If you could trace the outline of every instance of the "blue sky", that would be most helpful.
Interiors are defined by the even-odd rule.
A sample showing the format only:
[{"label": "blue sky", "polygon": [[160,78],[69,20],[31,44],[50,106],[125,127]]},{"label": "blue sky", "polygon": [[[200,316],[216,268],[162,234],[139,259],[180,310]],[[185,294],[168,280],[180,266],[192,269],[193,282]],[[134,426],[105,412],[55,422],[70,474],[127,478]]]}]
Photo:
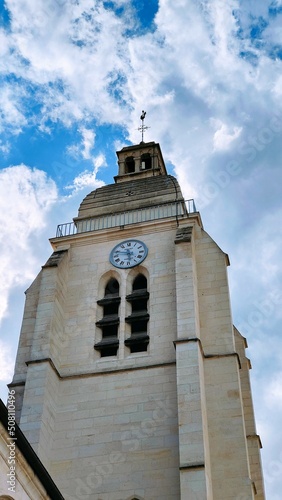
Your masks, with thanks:
[{"label": "blue sky", "polygon": [[54,236],[57,224],[69,221],[75,216],[80,202],[88,192],[103,184],[112,182],[117,170],[115,151],[125,145],[140,142],[139,119],[142,108],[147,111],[147,140],[159,141],[169,172],[177,176],[186,199],[194,197],[205,228],[230,258],[229,280],[234,323],[248,339],[248,353],[253,365],[251,373],[257,425],[264,447],[262,451],[267,498],[280,500],[282,488],[282,438],[281,434],[282,402],[282,347],[281,230],[282,75],[282,0],[268,0],[177,0],[116,0],[105,2],[94,0],[8,0],[0,3],[0,188],[1,222],[0,335],[1,396],[6,399],[5,385],[11,380],[24,302],[24,291],[30,284],[52,251],[47,238]]}]

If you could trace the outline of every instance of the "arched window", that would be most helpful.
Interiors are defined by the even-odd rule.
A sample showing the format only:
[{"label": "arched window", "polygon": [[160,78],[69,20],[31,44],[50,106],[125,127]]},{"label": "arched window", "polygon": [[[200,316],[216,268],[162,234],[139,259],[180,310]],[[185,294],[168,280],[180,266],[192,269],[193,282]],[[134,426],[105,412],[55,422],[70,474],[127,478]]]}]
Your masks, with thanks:
[{"label": "arched window", "polygon": [[110,298],[110,297],[119,296],[119,285],[118,281],[114,278],[111,278],[108,282],[105,288],[105,297]]},{"label": "arched window", "polygon": [[135,171],[135,161],[133,156],[130,156],[125,159],[125,173],[134,173]]},{"label": "arched window", "polygon": [[152,158],[150,154],[149,153],[145,153],[141,155],[141,164],[140,166],[141,170],[145,170],[153,168],[152,167]]},{"label": "arched window", "polygon": [[146,351],[149,343],[148,328],[149,315],[147,307],[147,303],[149,298],[149,293],[147,289],[147,279],[143,274],[139,274],[133,282],[132,289],[132,293],[126,296],[127,301],[131,303],[131,314],[125,318],[125,321],[131,325],[131,336],[125,340],[125,345],[130,348],[131,353]]},{"label": "arched window", "polygon": [[147,289],[147,280],[145,276],[141,274],[139,274],[135,279],[132,287],[133,291],[145,289]]},{"label": "arched window", "polygon": [[119,322],[119,306],[120,302],[119,289],[119,283],[115,278],[111,278],[106,284],[104,298],[97,301],[98,306],[103,307],[103,318],[96,322],[96,326],[102,330],[102,340],[94,345],[95,349],[101,353],[101,357],[112,356],[116,356],[119,345],[118,334]]}]

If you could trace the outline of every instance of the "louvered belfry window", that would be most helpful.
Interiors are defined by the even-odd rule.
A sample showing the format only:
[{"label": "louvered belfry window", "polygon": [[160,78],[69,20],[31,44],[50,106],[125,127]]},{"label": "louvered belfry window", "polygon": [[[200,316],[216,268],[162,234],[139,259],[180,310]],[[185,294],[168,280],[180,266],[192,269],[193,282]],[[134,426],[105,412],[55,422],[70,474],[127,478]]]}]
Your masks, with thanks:
[{"label": "louvered belfry window", "polygon": [[103,308],[103,315],[102,319],[96,322],[96,326],[102,330],[102,340],[94,345],[95,350],[100,351],[101,357],[110,356],[116,356],[119,345],[118,333],[120,320],[119,319],[119,306],[121,300],[119,294],[119,284],[117,280],[113,278],[111,278],[106,285],[105,290],[104,298],[97,301],[97,304]]},{"label": "louvered belfry window", "polygon": [[126,296],[126,300],[131,303],[131,314],[125,318],[125,321],[131,325],[131,336],[125,340],[125,345],[130,348],[131,353],[146,351],[149,343],[148,326],[149,316],[147,303],[149,298],[149,293],[147,289],[147,279],[143,274],[139,274],[133,282],[132,293]]}]

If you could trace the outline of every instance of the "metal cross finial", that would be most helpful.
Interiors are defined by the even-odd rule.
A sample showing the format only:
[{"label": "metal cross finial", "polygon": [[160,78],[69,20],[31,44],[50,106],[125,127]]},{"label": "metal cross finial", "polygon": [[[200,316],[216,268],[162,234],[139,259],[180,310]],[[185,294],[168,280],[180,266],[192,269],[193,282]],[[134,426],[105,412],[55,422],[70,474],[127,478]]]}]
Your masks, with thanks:
[{"label": "metal cross finial", "polygon": [[146,115],[146,111],[142,110],[142,114],[141,114],[140,118],[142,122],[142,125],[139,127],[138,128],[139,132],[140,130],[142,135],[142,141],[141,141],[143,144],[144,140],[144,132],[149,128],[151,127],[149,127],[144,125],[144,120]]}]

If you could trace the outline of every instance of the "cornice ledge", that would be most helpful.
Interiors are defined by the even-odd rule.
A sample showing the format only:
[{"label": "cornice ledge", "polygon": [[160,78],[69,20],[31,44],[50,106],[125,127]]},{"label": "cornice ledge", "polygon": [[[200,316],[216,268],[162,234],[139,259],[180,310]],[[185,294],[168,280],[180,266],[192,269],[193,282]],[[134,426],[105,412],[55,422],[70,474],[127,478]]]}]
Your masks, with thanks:
[{"label": "cornice ledge", "polygon": [[204,352],[200,338],[196,337],[190,337],[192,338],[188,338],[178,339],[174,341],[173,342],[175,348],[178,344],[179,344],[191,342],[198,342],[199,344],[202,355],[205,359],[211,359],[220,358],[231,357],[235,356],[237,358],[239,369],[241,369],[242,368],[240,358],[237,352],[229,353],[223,353],[207,354]]},{"label": "cornice ledge", "polygon": [[27,366],[35,364],[47,363],[51,364],[50,365],[53,369],[59,378],[61,379],[62,377],[60,374],[53,361],[49,356],[48,358],[44,358],[32,360],[27,361],[26,364]]},{"label": "cornice ledge", "polygon": [[204,469],[205,467],[205,463],[193,463],[189,464],[186,464],[180,465],[179,470],[191,470]]},{"label": "cornice ledge", "polygon": [[261,440],[259,435],[257,434],[250,434],[246,436],[247,438],[248,439],[253,440],[257,440],[259,444],[260,449],[262,449],[263,448]]},{"label": "cornice ledge", "polygon": [[176,233],[175,244],[178,244],[183,242],[190,243],[191,243],[192,238],[193,226],[185,226],[177,229]]},{"label": "cornice ledge", "polygon": [[64,375],[60,374],[54,363],[51,358],[42,358],[40,359],[27,361],[26,364],[27,366],[35,364],[45,363],[49,363],[52,368],[55,372],[59,379],[64,380],[74,379],[79,378],[85,378],[97,376],[114,374],[123,372],[127,372],[135,370],[145,370],[163,367],[166,366],[175,366],[177,361],[169,361],[162,363],[157,363],[149,365],[133,366],[126,366],[121,368],[117,368],[92,372],[83,372]]},{"label": "cornice ledge", "polygon": [[204,354],[204,356],[206,359],[221,358],[230,357],[234,357],[234,355],[237,359],[239,368],[240,370],[242,368],[240,358],[237,352],[232,352],[234,353],[229,353],[211,354]]},{"label": "cornice ledge", "polygon": [[26,383],[24,379],[23,381],[13,382],[12,382],[8,384],[7,385],[8,388],[11,388],[21,386],[25,386],[25,382]]}]

